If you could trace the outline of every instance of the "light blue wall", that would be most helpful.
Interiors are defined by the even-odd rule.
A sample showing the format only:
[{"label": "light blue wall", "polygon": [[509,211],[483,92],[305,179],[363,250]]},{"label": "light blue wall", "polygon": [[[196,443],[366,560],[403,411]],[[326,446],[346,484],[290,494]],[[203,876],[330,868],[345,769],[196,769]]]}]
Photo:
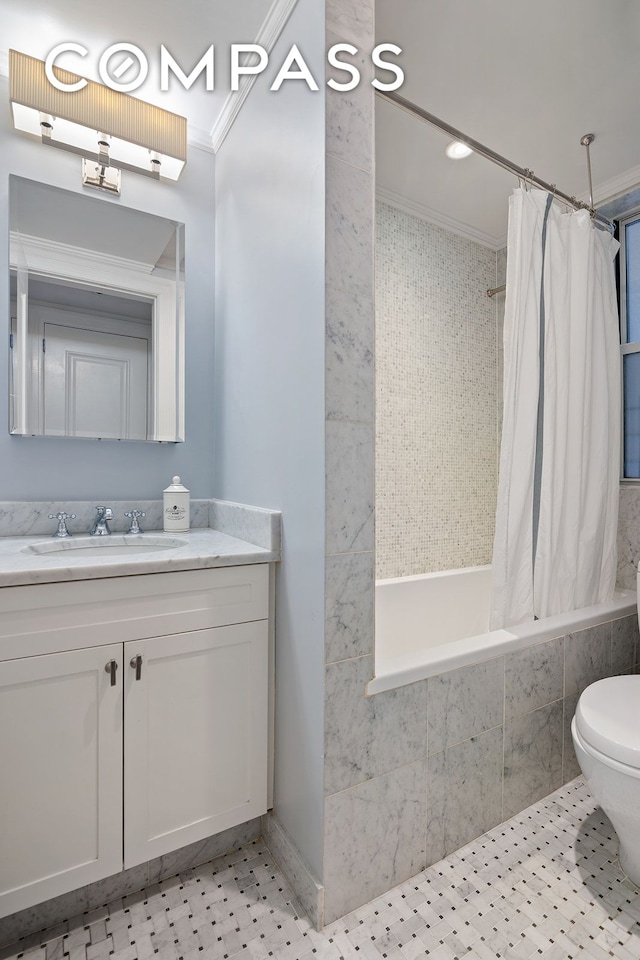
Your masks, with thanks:
[{"label": "light blue wall", "polygon": [[[214,287],[214,155],[190,147],[186,169],[177,185],[154,182],[125,171],[121,200],[103,197],[103,202],[119,204],[186,222],[186,443],[166,444],[15,437],[8,434],[8,408],[7,363],[8,272],[5,265],[0,271],[0,302],[2,306],[0,353],[0,500],[93,500],[158,498],[174,473],[180,474],[196,498],[211,497],[213,477],[212,384]],[[10,173],[82,193],[79,158],[61,151],[49,149],[12,130],[7,80],[1,80],[0,93],[0,263],[8,265],[8,180]]]},{"label": "light blue wall", "polygon": [[[312,94],[301,82],[285,83],[278,93],[269,92],[267,75],[255,85],[216,158],[216,235],[215,496],[283,510],[284,554],[277,581],[275,813],[318,879],[322,874],[324,610],[324,289],[325,106],[323,90]],[[300,0],[271,57],[276,66],[296,41],[317,78],[324,76],[324,4],[313,0]]]}]

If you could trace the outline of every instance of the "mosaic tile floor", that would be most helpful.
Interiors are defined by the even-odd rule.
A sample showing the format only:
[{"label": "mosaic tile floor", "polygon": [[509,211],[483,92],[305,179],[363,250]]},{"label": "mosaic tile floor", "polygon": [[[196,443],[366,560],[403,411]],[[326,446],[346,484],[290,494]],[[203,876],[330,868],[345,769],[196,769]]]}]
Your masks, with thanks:
[{"label": "mosaic tile floor", "polygon": [[616,859],[617,843],[609,822],[593,802],[582,780],[574,781],[429,869],[317,933],[304,916],[261,840],[228,855],[70,921],[64,937],[52,931],[26,939],[12,956],[32,960],[259,960],[356,960],[413,960],[421,956],[436,960],[489,960],[493,958],[559,960],[578,958],[640,960],[640,890],[624,878]]}]

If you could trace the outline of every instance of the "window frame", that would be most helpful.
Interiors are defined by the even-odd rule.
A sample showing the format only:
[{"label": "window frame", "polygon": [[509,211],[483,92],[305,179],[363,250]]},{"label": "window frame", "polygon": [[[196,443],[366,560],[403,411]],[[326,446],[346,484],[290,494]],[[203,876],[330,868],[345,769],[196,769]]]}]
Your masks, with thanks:
[{"label": "window frame", "polygon": [[621,407],[620,411],[621,425],[620,462],[620,483],[635,485],[640,484],[640,477],[625,477],[625,420],[624,357],[634,353],[640,353],[640,341],[628,341],[627,301],[626,231],[627,224],[640,221],[640,206],[618,218],[618,236],[620,247],[618,254],[619,274],[619,309],[620,359],[620,373]]}]

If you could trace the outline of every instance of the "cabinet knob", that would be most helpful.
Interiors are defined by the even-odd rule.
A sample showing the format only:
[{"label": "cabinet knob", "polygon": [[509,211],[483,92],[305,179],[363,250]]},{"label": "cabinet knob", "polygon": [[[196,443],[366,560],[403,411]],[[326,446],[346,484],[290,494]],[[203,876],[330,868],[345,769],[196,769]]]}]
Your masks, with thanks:
[{"label": "cabinet knob", "polygon": [[112,659],[105,664],[105,672],[110,674],[110,685],[115,687],[116,683],[116,673],[118,664],[116,660]]},{"label": "cabinet knob", "polygon": [[137,655],[131,658],[130,663],[131,668],[135,669],[136,673],[135,679],[137,681],[141,679],[142,659],[142,655]]}]

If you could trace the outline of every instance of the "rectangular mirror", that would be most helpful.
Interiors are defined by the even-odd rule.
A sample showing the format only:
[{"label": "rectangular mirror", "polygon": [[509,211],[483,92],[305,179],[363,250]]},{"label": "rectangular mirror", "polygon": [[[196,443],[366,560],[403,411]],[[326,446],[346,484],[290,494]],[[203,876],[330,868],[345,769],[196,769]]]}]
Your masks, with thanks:
[{"label": "rectangular mirror", "polygon": [[184,224],[25,179],[10,176],[10,276],[9,399],[10,433],[19,435],[175,442],[184,440]]}]

